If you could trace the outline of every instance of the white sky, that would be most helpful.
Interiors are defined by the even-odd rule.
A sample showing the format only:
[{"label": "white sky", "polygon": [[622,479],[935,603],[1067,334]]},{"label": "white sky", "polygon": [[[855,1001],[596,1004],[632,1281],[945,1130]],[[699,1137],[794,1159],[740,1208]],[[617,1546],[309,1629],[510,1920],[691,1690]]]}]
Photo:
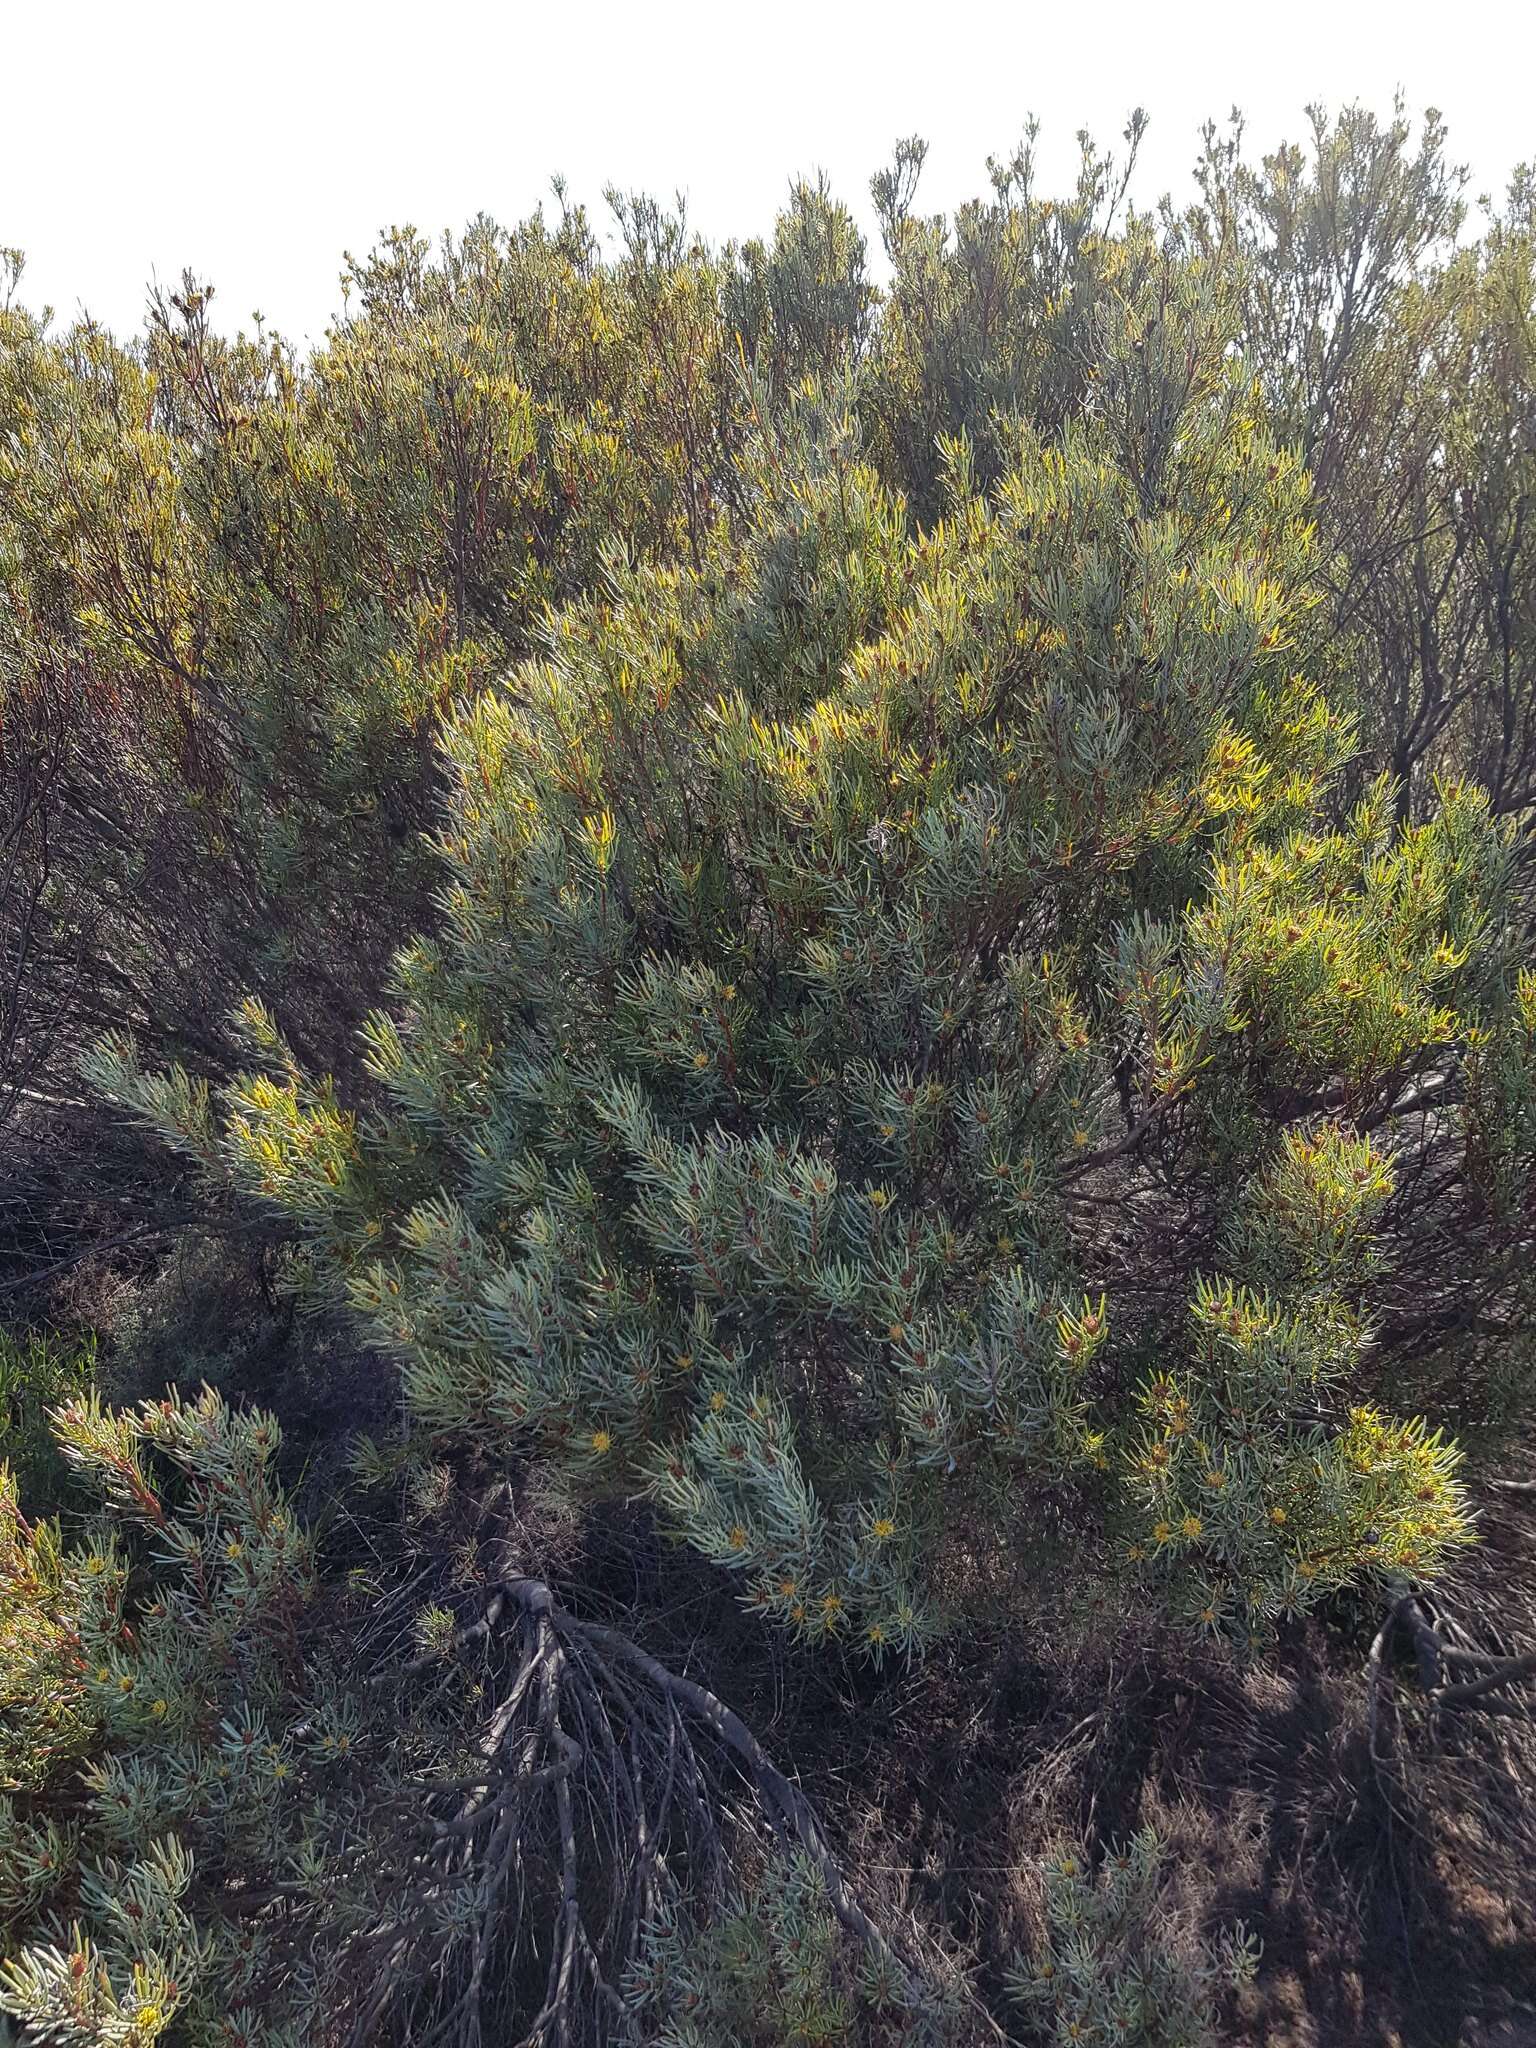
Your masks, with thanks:
[{"label": "white sky", "polygon": [[968,0],[760,0],[760,5],[442,0],[435,6],[341,0],[0,0],[0,240],[27,251],[26,302],[70,316],[83,307],[119,330],[137,326],[149,277],[173,284],[187,263],[216,284],[223,324],[238,325],[257,307],[289,334],[316,339],[337,307],[341,251],[362,252],[383,225],[408,221],[434,233],[484,210],[507,223],[531,210],[557,170],[599,216],[604,184],[688,194],[692,221],[715,239],[767,230],[792,174],[823,168],[868,225],[867,181],[898,135],[921,132],[932,145],[919,203],[934,211],[982,189],[986,154],[1008,152],[1031,110],[1042,116],[1041,160],[1048,185],[1070,174],[1078,126],[1114,143],[1137,102],[1153,116],[1135,192],[1147,204],[1166,188],[1186,194],[1201,120],[1241,105],[1255,146],[1301,134],[1306,102],[1360,99],[1385,114],[1399,84],[1412,112],[1438,105],[1477,189],[1501,189],[1513,165],[1536,155],[1536,8],[1526,0],[1461,0],[1449,9],[1369,0],[1224,0],[1132,6],[1121,0],[1018,0],[1011,6]]}]

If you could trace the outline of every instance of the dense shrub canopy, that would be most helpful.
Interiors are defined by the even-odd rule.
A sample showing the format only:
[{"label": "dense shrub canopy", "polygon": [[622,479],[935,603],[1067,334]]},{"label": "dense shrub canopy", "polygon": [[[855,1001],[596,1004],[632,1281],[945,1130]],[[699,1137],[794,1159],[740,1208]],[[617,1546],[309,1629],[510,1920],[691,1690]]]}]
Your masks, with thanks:
[{"label": "dense shrub canopy", "polygon": [[[1392,1176],[1394,1111],[1470,1031],[1526,1042],[1503,936],[1506,856],[1481,798],[1450,791],[1432,822],[1397,833],[1380,789],[1334,834],[1318,818],[1347,736],[1293,664],[1309,630],[1311,530],[1299,475],[1243,410],[1253,395],[1201,321],[1200,280],[1127,327],[1127,348],[1210,358],[1160,466],[1107,352],[1103,407],[1049,448],[1029,438],[989,500],[974,493],[958,446],[946,518],[918,538],[820,401],[796,403],[762,463],[759,524],[746,548],[702,569],[639,571],[560,619],[548,656],[451,722],[442,925],[400,958],[399,1007],[365,1029],[385,1108],[361,1122],[285,1064],[239,1085],[223,1144],[239,1178],[305,1223],[319,1283],[342,1289],[404,1363],[405,1399],[427,1428],[503,1452],[532,1441],[600,1485],[649,1484],[694,1542],[799,1631],[911,1649],[937,1627],[939,1589],[997,1544],[1017,1560],[1064,1516],[1126,1521],[1132,1552],[1189,1577],[1199,1611],[1247,1626],[1369,1567],[1429,1563],[1463,1526],[1436,1445],[1359,1407],[1310,1423],[1295,1413],[1356,1393],[1363,1279]],[[1110,1188],[1138,1206],[1128,1245],[1083,1225]],[[1149,1239],[1185,1235],[1156,1262],[1187,1299],[1148,1304]]]},{"label": "dense shrub canopy", "polygon": [[[790,1653],[886,1663],[975,1633],[1137,1611],[1175,1639],[1254,1659],[1307,1612],[1408,1601],[1474,1537],[1462,1448],[1522,1423],[1536,1148],[1536,1016],[1523,816],[1533,796],[1532,231],[1525,184],[1473,246],[1440,133],[1351,113],[1257,167],[1213,129],[1190,211],[1126,212],[1127,169],[1086,149],[1070,199],[1036,195],[1030,139],[952,223],[917,213],[917,143],[874,183],[890,278],[877,290],[853,216],[819,186],[797,186],[771,240],[711,251],[648,201],[613,198],[622,247],[605,257],[579,209],[431,249],[403,231],[348,271],[348,312],[307,364],[269,334],[220,339],[191,279],[132,344],[0,311],[0,771],[8,780],[0,1078],[13,1258],[48,1264],[164,1203],[170,1169],[120,1149],[89,1210],[54,1163],[121,1108],[180,1154],[176,1201],[262,1243],[261,1288],[398,1369],[398,1421],[353,1446],[357,1494],[318,1549],[277,1481],[278,1420],[172,1390],[125,1412],[50,1380],[61,1450],[101,1497],[82,1524],[23,1400],[33,1476],[0,1498],[8,2009],[73,2041],[445,2038],[706,2040],[708,2022],[780,2039],[925,2038],[982,2024],[955,1958],[878,1928],[844,1883],[814,1815],[722,1702],[550,1592],[537,1518],[620,1516],[695,1550]],[[1157,2040],[1216,2025],[1215,1985],[1248,1947],[1158,1947],[1159,1848],[1142,1836],[1098,1887],[1053,1863],[1044,1946],[1014,1972],[1028,2022]],[[725,1823],[720,1759],[745,1772],[755,1804]]]}]

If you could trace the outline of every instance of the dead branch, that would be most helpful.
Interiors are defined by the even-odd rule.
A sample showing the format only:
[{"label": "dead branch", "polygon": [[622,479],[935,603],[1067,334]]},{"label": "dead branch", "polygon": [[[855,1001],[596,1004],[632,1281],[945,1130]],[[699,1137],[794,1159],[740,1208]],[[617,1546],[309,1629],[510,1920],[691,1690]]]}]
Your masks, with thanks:
[{"label": "dead branch", "polygon": [[1536,1652],[1521,1657],[1501,1660],[1493,1669],[1474,1679],[1441,1690],[1435,1699],[1438,1707],[1456,1707],[1474,1705],[1484,1701],[1486,1695],[1497,1689],[1536,1675]]},{"label": "dead branch", "polygon": [[[1536,1677],[1536,1651],[1514,1655],[1472,1643],[1448,1616],[1433,1616],[1424,1595],[1407,1593],[1394,1600],[1374,1638],[1367,1659],[1367,1729],[1369,1753],[1374,1764],[1382,1763],[1379,1745],[1381,1708],[1388,1684],[1387,1654],[1395,1634],[1406,1633],[1415,1651],[1420,1688],[1433,1712],[1467,1710],[1531,1715],[1533,1703],[1498,1697],[1504,1689]],[[1446,1670],[1471,1674],[1447,1685],[1441,1676]]]},{"label": "dead branch", "polygon": [[[876,1958],[915,2008],[931,1998],[917,1960],[875,1921],[848,1884],[811,1801],[773,1762],[747,1724],[709,1688],[672,1671],[616,1629],[580,1619],[560,1608],[547,1584],[504,1568],[477,1615],[440,1651],[417,1657],[373,1681],[409,1688],[473,1650],[506,1672],[474,1744],[479,1761],[461,1777],[420,1787],[426,1837],[411,1869],[408,1908],[360,1938],[357,1982],[368,1987],[352,2017],[354,2041],[372,2040],[392,2013],[398,2037],[445,2048],[475,2048],[487,2031],[522,2048],[566,2048],[578,2042],[629,2038],[633,2024],[622,1986],[642,1958],[646,1929],[691,1898],[707,1898],[722,1886],[730,1864],[727,1816],[744,1783],[754,1812],[780,1849],[806,1858],[821,1878],[832,1913],[861,1951]],[[534,1970],[543,1988],[527,1994]]]}]

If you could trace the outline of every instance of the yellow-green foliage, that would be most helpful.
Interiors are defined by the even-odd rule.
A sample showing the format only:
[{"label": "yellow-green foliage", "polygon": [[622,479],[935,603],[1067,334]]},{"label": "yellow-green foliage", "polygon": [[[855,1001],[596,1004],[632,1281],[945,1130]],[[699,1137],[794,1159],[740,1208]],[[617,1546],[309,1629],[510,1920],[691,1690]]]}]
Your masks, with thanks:
[{"label": "yellow-green foliage", "polygon": [[327,1768],[343,1764],[357,1725],[356,1712],[336,1689],[309,1694],[313,1673],[298,1632],[314,1590],[310,1545],[273,1478],[279,1431],[269,1415],[233,1415],[213,1394],[113,1414],[90,1393],[59,1408],[53,1420],[60,1447],[96,1500],[97,1515],[67,1538],[58,1522],[27,1519],[7,1469],[0,1467],[0,1686],[6,1729],[0,1755],[0,1908],[8,1958],[0,1972],[0,2006],[46,2038],[140,2048],[176,2025],[178,2039],[226,2043],[258,2038],[245,2002],[277,1997],[263,2042],[313,2038],[283,2030],[318,1990],[314,1973],[295,1972],[283,1922],[259,1923],[219,1904],[220,1870],[237,1869],[245,1886],[284,1882],[297,1910],[321,1877],[317,1855]]},{"label": "yellow-green foliage", "polygon": [[[462,1866],[432,1803],[471,1769],[433,1659],[494,1661],[533,1608],[460,1634],[469,1483],[645,1505],[769,1625],[880,1660],[979,1616],[1029,1619],[1088,1594],[1248,1647],[1324,1597],[1430,1579],[1472,1532],[1459,1452],[1474,1430],[1527,1410],[1536,1319],[1536,978],[1517,830],[1536,798],[1532,176],[1461,242],[1461,184],[1431,116],[1418,140],[1356,108],[1258,164],[1210,130],[1196,203],[1152,218],[1126,209],[1126,170],[1086,144],[1074,190],[1036,189],[1033,131],[951,219],[917,205],[923,146],[902,143],[872,191],[889,263],[877,289],[853,215],[818,184],[795,186],[771,236],[713,250],[646,199],[615,195],[606,251],[580,207],[431,246],[394,231],[344,274],[346,300],[307,360],[261,325],[219,334],[201,285],[156,297],[141,336],[54,326],[20,305],[20,259],[0,250],[0,1214],[6,1284],[66,1235],[176,1214],[145,1157],[98,1141],[106,1100],[221,1182],[213,1222],[260,1217],[263,1283],[346,1318],[396,1370],[406,1427],[353,1460],[400,1481],[426,1556],[410,1695],[348,1681],[359,1644],[274,1479],[276,1425],[207,1397],[113,1415],[54,1346],[0,1338],[0,1909],[6,2010],[81,2043],[299,2048],[366,2010],[361,1977],[467,2038],[528,1992],[581,1922],[467,1907],[504,1809],[476,1809]],[[895,2038],[925,2016],[860,1971],[809,1868],[741,1869],[731,1896],[699,1900],[678,1858],[585,1979],[599,2009],[674,2043]],[[1236,1953],[1169,1943],[1156,1844],[1139,1839],[1093,1878],[1060,1857],[1047,1870],[1048,1943],[1019,1976],[1031,2017],[1051,2039],[1199,2040]],[[523,1789],[606,1809],[568,1755],[518,1756]]]},{"label": "yellow-green foliage", "polygon": [[[1333,831],[1324,811],[1351,750],[1350,730],[1306,676],[1318,570],[1305,476],[1263,429],[1255,386],[1230,356],[1231,298],[1220,280],[1141,255],[1102,326],[1101,399],[1050,443],[1021,427],[992,492],[978,490],[967,444],[949,447],[944,518],[915,536],[838,404],[808,385],[740,458],[756,517],[738,546],[719,534],[696,567],[613,569],[607,596],[562,611],[543,655],[448,721],[440,925],[399,955],[394,1006],[363,1030],[381,1108],[358,1115],[304,1074],[264,1012],[245,1015],[261,1068],[232,1088],[221,1119],[113,1051],[97,1067],[109,1087],[290,1215],[320,1293],[350,1305],[400,1365],[407,1404],[433,1436],[537,1453],[596,1491],[650,1490],[677,1529],[798,1635],[909,1650],[970,1599],[979,1561],[1009,1545],[1022,1575],[1048,1499],[1059,1551],[1081,1566],[1115,1548],[1206,1624],[1250,1630],[1362,1574],[1428,1570],[1467,1530],[1448,1449],[1367,1407],[1368,1279],[1392,1182],[1393,1117],[1423,1075],[1522,1028],[1508,998],[1507,844],[1476,791],[1447,786],[1431,819],[1400,829],[1381,784]],[[1127,1219],[1113,1246],[1097,1222],[1106,1203]]]},{"label": "yellow-green foliage", "polygon": [[1081,1845],[1061,1846],[1042,1865],[1046,1925],[1042,1941],[1030,1956],[1017,1958],[1009,1979],[1010,1991],[1035,2022],[1034,2038],[1064,2048],[1079,2043],[1125,2044],[1125,2048],[1215,2048],[1219,2040],[1218,2007],[1221,1994],[1252,1979],[1260,1946],[1240,1925],[1211,1942],[1178,1921],[1169,1909],[1166,1846],[1154,1830],[1144,1829],[1125,1843],[1111,1846],[1097,1869]]},{"label": "yellow-green foliage", "polygon": [[922,2011],[915,2010],[894,1971],[878,1959],[862,1956],[829,1908],[821,1875],[805,1860],[771,1853],[740,1872],[735,1888],[706,1925],[666,1918],[649,1927],[626,1986],[630,2010],[656,2048],[714,2048],[726,2039],[742,2048],[799,2048],[799,2044],[826,2044],[940,2042],[946,2037],[944,1995],[934,1986]]}]

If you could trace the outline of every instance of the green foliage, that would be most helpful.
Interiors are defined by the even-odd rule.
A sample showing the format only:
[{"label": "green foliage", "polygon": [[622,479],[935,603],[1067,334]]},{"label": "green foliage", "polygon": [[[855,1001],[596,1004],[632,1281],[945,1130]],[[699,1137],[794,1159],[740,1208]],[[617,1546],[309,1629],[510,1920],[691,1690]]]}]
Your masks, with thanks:
[{"label": "green foliage", "polygon": [[1166,1844],[1148,1828],[1107,1853],[1097,1871],[1080,1846],[1061,1847],[1042,1865],[1046,1930],[1034,1953],[1017,1959],[1009,1980],[1010,1991],[1035,2020],[1036,2038],[1060,2048],[1079,2043],[1127,2044],[1127,2048],[1216,2048],[1219,1995],[1252,1979],[1260,1946],[1240,1925],[1212,1942],[1179,1925],[1170,1912],[1166,1891]]},{"label": "green foliage", "polygon": [[[59,1445],[98,1499],[100,1512],[75,1537],[23,1515],[9,1473],[0,1469],[0,1557],[5,1744],[0,1756],[0,1901],[11,1951],[0,1984],[3,2008],[43,2035],[80,2043],[149,2043],[175,2022],[183,2039],[254,2039],[254,2019],[225,2031],[246,2000],[288,1977],[297,2013],[307,1988],[292,1983],[285,1922],[255,1919],[220,1901],[220,1872],[237,1869],[247,1888],[283,1879],[299,1900],[320,1875],[314,1852],[324,1786],[299,1787],[342,1756],[356,1731],[344,1698],[321,1689],[312,1699],[298,1629],[315,1592],[309,1543],[274,1481],[279,1428],[268,1415],[235,1415],[210,1394],[187,1406],[173,1398],[114,1415],[90,1391],[56,1411]],[[302,2039],[273,2020],[262,2040]]]},{"label": "green foliage", "polygon": [[10,1467],[18,1488],[33,1511],[52,1500],[65,1476],[48,1423],[48,1410],[84,1392],[94,1382],[96,1367],[94,1339],[72,1344],[45,1332],[11,1333],[0,1328],[0,1459]]},{"label": "green foliage", "polygon": [[1115,229],[1147,118],[1139,110],[1126,130],[1127,161],[1119,166],[1080,134],[1080,164],[1074,190],[1064,199],[1040,198],[1034,157],[1039,125],[1032,120],[1018,148],[1008,158],[988,161],[991,195],[962,205],[953,221],[918,215],[914,206],[927,147],[914,137],[898,145],[892,166],[873,180],[872,192],[893,274],[888,298],[870,353],[864,400],[871,435],[892,475],[926,521],[942,507],[942,474],[935,451],[943,438],[963,433],[975,449],[979,477],[988,486],[1007,468],[1011,420],[1024,417],[1052,435],[1081,409],[1093,371],[1096,320],[1114,296],[1112,281],[1126,260]]},{"label": "green foliage", "polygon": [[[94,1070],[123,1101],[292,1219],[321,1297],[349,1304],[400,1363],[407,1406],[434,1439],[538,1455],[598,1493],[648,1488],[681,1533],[797,1635],[908,1651],[966,1607],[988,1554],[1040,1550],[1045,1502],[1072,1566],[1129,1516],[1131,1561],[1194,1569],[1197,1611],[1247,1631],[1363,1573],[1433,1564],[1466,1530],[1448,1451],[1360,1401],[1372,1241],[1392,1182],[1386,1159],[1345,1128],[1308,1137],[1325,1105],[1385,1128],[1418,1074],[1509,1032],[1508,847],[1478,792],[1447,785],[1432,819],[1399,828],[1383,782],[1333,831],[1324,810],[1350,749],[1350,729],[1306,678],[1318,567],[1305,478],[1262,427],[1219,282],[1148,257],[1103,323],[1097,402],[1051,444],[1023,427],[993,492],[978,490],[967,444],[950,446],[945,519],[913,538],[840,407],[808,390],[742,456],[757,523],[695,567],[614,569],[605,597],[561,612],[542,658],[447,722],[440,924],[398,957],[395,1007],[363,1030],[378,1107],[361,1116],[304,1071],[265,1012],[246,1009],[260,1068],[230,1090],[221,1123],[183,1076],[143,1076],[120,1044]],[[1111,1200],[1141,1220],[1117,1250],[1096,1242],[1093,1205]],[[1156,1249],[1190,1197],[1210,1218],[1183,1253]],[[1241,1228],[1217,1243],[1213,1224],[1246,1183]],[[1166,1299],[1150,1310],[1137,1261],[1157,1258]]]},{"label": "green foliage", "polygon": [[743,1873],[736,1893],[703,1925],[674,1919],[653,1925],[631,1972],[629,2004],[656,2048],[710,2048],[726,2039],[745,2048],[799,2048],[799,2044],[910,2043],[943,2039],[943,2004],[921,2014],[907,2010],[902,1988],[877,1961],[860,1955],[829,1909],[821,1877],[805,1859],[769,1855],[750,1875]]},{"label": "green foliage", "polygon": [[[601,1637],[506,1563],[472,1624],[486,1521],[528,1481],[564,1505],[646,1510],[795,1646],[907,1657],[947,1631],[1110,1595],[1251,1652],[1326,1597],[1432,1579],[1473,1533],[1458,1442],[1529,1415],[1536,1194],[1536,1003],[1525,821],[1536,795],[1531,174],[1471,244],[1441,125],[1350,110],[1260,162],[1209,129],[1192,208],[1129,206],[1140,114],[1118,163],[1085,139],[1072,193],[1041,195],[1033,130],[951,220],[918,211],[923,144],[906,140],[872,188],[889,274],[877,289],[854,216],[821,184],[796,183],[771,234],[712,249],[648,198],[612,193],[608,250],[579,206],[431,244],[400,228],[345,271],[345,311],[307,361],[266,329],[224,338],[190,276],[132,339],[35,319],[0,254],[0,1249],[16,1267],[95,1274],[76,1240],[156,1248],[202,1202],[261,1239],[267,1278],[395,1366],[404,1427],[351,1460],[413,1559],[407,1613],[359,1619],[388,1572],[323,1573],[276,1477],[277,1420],[175,1395],[116,1414],[54,1337],[0,1337],[0,1882],[6,2010],[65,2041],[297,2043],[393,2025],[556,2027],[586,1921],[562,1888],[608,1824],[615,1984],[583,1961],[579,1994],[639,2041],[917,2040],[933,2019],[869,1963],[821,1863],[744,1858],[720,1898],[689,1885],[725,1839],[700,1780],[664,1885],[640,1770],[606,1807],[560,1711],[601,1719],[654,1672],[640,1652],[600,1677]],[[1017,1984],[1044,2038],[1199,2042],[1248,1949],[1180,1931],[1154,1840],[1140,1836],[1093,1877],[1074,1850],[1046,1869],[1048,1936]],[[115,1324],[129,1373],[238,1377],[251,1354],[214,1270],[195,1318],[165,1305],[195,1263],[186,1231]],[[486,1848],[510,1839],[496,1799],[445,1818],[429,1802],[480,1790],[495,1611],[523,1645],[507,1711],[537,1714],[517,1755],[516,1912]],[[176,1147],[178,1181],[105,1137],[108,1103]],[[678,1740],[676,1681],[600,1754]],[[343,1674],[402,1641],[420,1697]]]},{"label": "green foliage", "polygon": [[1533,244],[1519,176],[1480,244],[1463,245],[1467,172],[1447,158],[1444,121],[1430,110],[1415,137],[1400,99],[1386,122],[1353,105],[1332,120],[1312,107],[1306,145],[1286,145],[1255,163],[1245,156],[1240,120],[1223,135],[1210,125],[1198,169],[1201,199],[1174,227],[1179,243],[1220,263],[1240,284],[1242,337],[1279,431],[1298,446],[1316,481],[1320,523],[1332,566],[1327,578],[1330,610],[1368,712],[1368,749],[1397,776],[1403,811],[1431,801],[1433,773],[1451,765],[1484,781],[1499,812],[1521,811],[1533,798],[1532,611],[1523,594],[1531,588],[1531,440],[1515,422],[1529,416],[1533,354]]}]

